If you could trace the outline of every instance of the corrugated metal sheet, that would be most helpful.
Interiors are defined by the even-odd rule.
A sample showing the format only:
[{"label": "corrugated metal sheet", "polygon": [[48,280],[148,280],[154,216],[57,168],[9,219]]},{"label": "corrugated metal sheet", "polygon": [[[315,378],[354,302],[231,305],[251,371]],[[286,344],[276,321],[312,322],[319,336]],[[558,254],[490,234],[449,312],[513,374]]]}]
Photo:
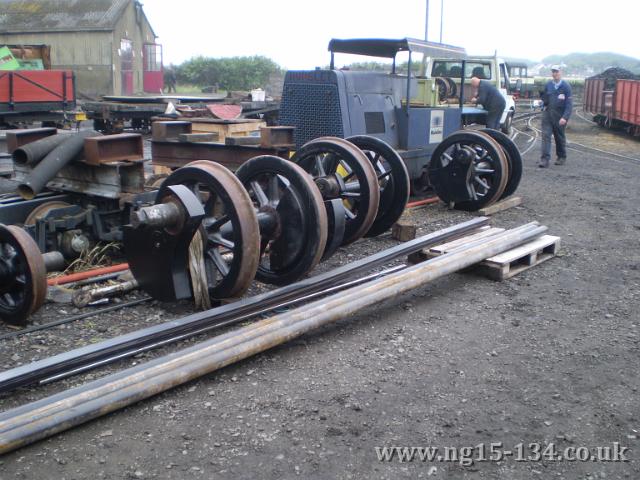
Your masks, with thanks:
[{"label": "corrugated metal sheet", "polygon": [[620,79],[616,81],[614,118],[640,127],[640,80],[626,80]]},{"label": "corrugated metal sheet", "polygon": [[115,26],[123,11],[131,0],[0,0],[0,33],[52,32],[94,30],[112,30]]},{"label": "corrugated metal sheet", "polygon": [[584,107],[585,111],[591,114],[596,115],[606,114],[604,107],[604,87],[605,79],[595,79],[589,78],[585,80]]}]

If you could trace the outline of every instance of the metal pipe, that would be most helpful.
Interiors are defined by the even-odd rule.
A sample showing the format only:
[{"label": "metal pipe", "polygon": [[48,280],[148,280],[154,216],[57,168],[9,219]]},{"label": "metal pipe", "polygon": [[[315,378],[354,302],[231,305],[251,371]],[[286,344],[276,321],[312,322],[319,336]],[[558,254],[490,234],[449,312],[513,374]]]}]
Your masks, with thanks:
[{"label": "metal pipe", "polygon": [[29,200],[34,198],[45,186],[62,168],[80,155],[84,147],[84,140],[90,137],[101,136],[101,134],[92,130],[86,130],[73,135],[69,135],[67,139],[52,150],[34,167],[25,181],[18,186],[17,191],[23,199]]},{"label": "metal pipe", "polygon": [[[152,345],[148,345],[135,350],[131,350],[113,357],[101,360],[92,364],[82,366],[76,369],[61,373],[45,379],[40,382],[40,384],[47,384],[82,373],[89,370],[132,356],[178,341],[180,341],[197,334],[204,333],[211,329],[205,327],[200,331],[178,336],[164,340]],[[253,316],[294,305],[300,304],[311,300],[329,295],[331,293],[349,288],[356,285],[360,285],[367,282],[407,268],[407,265],[403,264],[395,267],[344,283],[336,285],[325,290],[317,292],[301,297],[286,301],[272,308],[268,308],[261,312],[256,312]]]},{"label": "metal pipe", "polygon": [[444,0],[441,0],[440,17],[440,41],[439,39],[440,44],[442,44],[443,38],[443,22],[444,4]]},{"label": "metal pipe", "polygon": [[91,303],[98,300],[129,292],[139,288],[138,282],[134,279],[112,285],[85,290],[84,289],[75,291],[72,297],[72,302],[76,307],[81,308],[85,307]]},{"label": "metal pipe", "polygon": [[478,217],[463,223],[431,233],[330,271],[300,281],[294,284],[226,305],[161,324],[149,327],[97,343],[79,348],[5,371],[0,373],[0,392],[6,392],[22,386],[26,386],[62,373],[83,368],[87,365],[97,364],[106,359],[117,359],[150,345],[157,345],[177,337],[185,338],[209,330],[234,324],[275,307],[288,300],[323,290],[339,282],[426,248],[447,242],[487,225],[490,220],[486,217]]},{"label": "metal pipe", "polygon": [[34,166],[38,163],[48,154],[71,136],[67,134],[57,134],[55,135],[49,136],[22,146],[16,149],[12,154],[13,160],[16,164]]},{"label": "metal pipe", "polygon": [[364,308],[392,298],[449,274],[463,269],[522,244],[545,233],[546,227],[532,226],[531,228],[505,232],[486,239],[477,245],[448,253],[367,284],[363,287],[355,287],[283,314],[256,323],[186,349],[103,378],[39,401],[0,414],[0,455],[122,408],[294,339],[308,332],[351,315]]},{"label": "metal pipe", "polygon": [[426,7],[425,26],[425,32],[424,37],[425,41],[428,41],[429,21],[429,9],[430,5],[429,4],[429,0],[426,0]]},{"label": "metal pipe", "polygon": [[[428,264],[433,264],[436,260],[460,254],[464,256],[467,252],[484,246],[497,244],[505,239],[517,239],[517,243],[473,262],[469,266],[529,240],[544,233],[547,227],[540,227],[534,222],[493,236],[480,239],[470,244],[463,245],[454,251],[419,264],[402,272],[406,272]],[[15,409],[11,411],[0,414],[0,439],[5,420],[12,418],[17,422],[20,416],[42,406],[49,405],[52,410],[63,404],[61,402],[73,396],[78,392],[90,386],[96,387],[127,376],[132,372],[143,370],[143,365],[102,378],[83,387],[79,387]],[[269,332],[274,328],[272,324],[276,323],[282,316],[278,316],[252,324],[244,328],[221,335],[201,344],[203,346],[222,348],[229,348],[243,342],[251,340]],[[170,355],[164,358],[182,358],[182,354],[186,355],[190,352],[199,350],[197,345],[188,349]],[[301,310],[314,305],[322,305],[335,297],[330,297],[295,310]],[[24,417],[26,424],[30,419],[35,420],[39,418],[33,413]],[[157,359],[145,365],[152,367],[163,359]],[[63,408],[72,408],[72,404],[65,403]],[[351,289],[346,292],[350,292],[361,289]],[[384,280],[389,280],[393,276],[388,276]],[[367,289],[373,284],[367,284]],[[48,410],[42,413],[47,414]]]}]

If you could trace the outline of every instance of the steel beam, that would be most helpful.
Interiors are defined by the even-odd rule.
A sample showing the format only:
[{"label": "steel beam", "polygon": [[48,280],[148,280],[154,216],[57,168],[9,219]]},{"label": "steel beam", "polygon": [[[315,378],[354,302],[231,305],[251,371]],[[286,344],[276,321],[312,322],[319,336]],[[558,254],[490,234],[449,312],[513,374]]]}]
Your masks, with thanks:
[{"label": "steel beam", "polygon": [[255,323],[185,349],[88,383],[52,396],[0,414],[0,455],[120,409],[292,340],[321,327],[345,318],[363,309],[398,296],[447,275],[464,269],[540,236],[548,229],[532,223],[520,228],[508,231],[483,239],[422,263],[360,286],[349,289],[290,311]]},{"label": "steel beam", "polygon": [[238,323],[256,315],[265,312],[290,300],[330,288],[337,283],[356,276],[423,249],[450,241],[488,224],[489,218],[479,217],[454,226],[440,230],[322,274],[305,279],[294,284],[223,306],[137,331],[50,357],[0,373],[0,393],[10,391],[18,387],[30,385],[67,372],[80,372],[124,358],[177,339],[181,339],[213,329]]}]

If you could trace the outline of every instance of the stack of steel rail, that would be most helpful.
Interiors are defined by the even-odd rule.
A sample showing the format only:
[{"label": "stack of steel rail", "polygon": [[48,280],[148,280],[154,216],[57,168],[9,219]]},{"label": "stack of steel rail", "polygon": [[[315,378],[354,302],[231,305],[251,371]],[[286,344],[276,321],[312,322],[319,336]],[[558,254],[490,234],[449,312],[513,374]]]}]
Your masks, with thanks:
[{"label": "stack of steel rail", "polygon": [[488,224],[488,218],[479,217],[464,223],[426,235],[333,270],[266,293],[165,323],[136,331],[108,340],[83,347],[0,373],[0,394],[23,386],[68,377],[115,361],[214,329],[232,325],[278,308],[308,300],[348,286],[340,283],[349,280],[353,281],[356,277],[395,260],[421,250],[456,238]]},{"label": "stack of steel rail", "polygon": [[[364,308],[394,297],[446,275],[464,269],[543,235],[547,228],[534,223],[465,244],[443,255],[360,284],[341,287],[338,292],[302,306],[229,332],[188,348],[88,383],[84,385],[0,414],[0,453],[7,452],[119,409],[291,340],[319,327],[346,317]],[[131,334],[127,344],[125,336],[112,340],[123,356],[132,353],[132,344],[149,348],[152,342],[163,343],[169,338],[178,339],[177,334],[186,335],[225,324],[236,323],[250,312],[269,310],[277,305],[300,301],[301,297],[314,298],[310,292],[319,293],[339,281],[388,262],[402,255],[463,235],[487,223],[487,218],[480,218],[420,238],[334,271],[237,304],[223,307]],[[93,362],[108,350],[106,341],[102,348],[86,347],[85,355],[80,355],[83,349],[3,373],[4,390],[42,379],[48,362],[49,373],[68,371],[71,364],[88,366],[87,356],[93,349]],[[63,362],[65,355],[69,356],[67,365]],[[27,376],[29,369],[35,370]]]}]

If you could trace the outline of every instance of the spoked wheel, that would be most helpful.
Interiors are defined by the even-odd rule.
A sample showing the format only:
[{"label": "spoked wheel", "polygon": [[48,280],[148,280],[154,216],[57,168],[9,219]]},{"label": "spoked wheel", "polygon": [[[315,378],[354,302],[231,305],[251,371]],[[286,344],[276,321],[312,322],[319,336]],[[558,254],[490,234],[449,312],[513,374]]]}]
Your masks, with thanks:
[{"label": "spoked wheel", "polygon": [[30,235],[20,228],[15,226],[7,226],[0,224],[0,318],[7,323],[15,325],[26,325],[28,317],[39,309],[45,301],[47,287],[45,262],[37,245]]},{"label": "spoked wheel", "polygon": [[507,158],[509,170],[509,177],[504,191],[500,198],[500,199],[505,198],[515,193],[521,181],[523,170],[523,163],[520,151],[516,145],[508,136],[501,132],[490,129],[482,129],[481,132],[488,135],[501,146]]},{"label": "spoked wheel", "polygon": [[258,156],[244,163],[236,172],[237,177],[248,191],[256,211],[260,230],[260,252],[261,258],[256,277],[260,281],[271,284],[280,285],[288,284],[300,279],[316,266],[324,253],[327,239],[327,214],[322,197],[311,176],[293,162],[274,156]]},{"label": "spoked wheel", "polygon": [[342,245],[351,243],[364,236],[369,230],[375,220],[380,197],[380,193],[375,171],[365,154],[354,145],[343,139],[332,137],[322,137],[309,142],[297,151],[292,160],[313,177],[321,193],[324,200],[341,199],[345,209],[346,222],[344,239]]},{"label": "spoked wheel", "polygon": [[33,210],[30,213],[25,220],[24,225],[35,225],[38,220],[45,217],[48,213],[54,210],[69,207],[72,205],[68,203],[63,201],[49,201],[51,202],[46,202],[40,205]]},{"label": "spoked wheel", "polygon": [[409,175],[405,164],[401,157],[389,144],[378,138],[366,135],[358,135],[346,139],[362,150],[369,159],[376,172],[380,191],[380,200],[376,217],[372,226],[365,236],[372,237],[379,235],[389,230],[402,214],[408,201],[410,192],[410,184]]},{"label": "spoked wheel", "polygon": [[444,139],[433,152],[429,166],[429,178],[439,197],[446,203],[454,203],[456,208],[467,211],[474,211],[491,204],[498,200],[504,192],[509,175],[508,162],[504,152],[498,143],[486,135],[478,132],[457,132]]},{"label": "spoked wheel", "polygon": [[158,202],[169,194],[167,186],[181,184],[193,191],[203,205],[205,213],[201,229],[204,241],[204,256],[209,296],[213,299],[236,297],[242,295],[249,287],[256,274],[259,258],[260,238],[256,214],[251,200],[240,182],[231,171],[217,163],[203,160],[190,163],[172,173],[165,181],[158,192]]}]

